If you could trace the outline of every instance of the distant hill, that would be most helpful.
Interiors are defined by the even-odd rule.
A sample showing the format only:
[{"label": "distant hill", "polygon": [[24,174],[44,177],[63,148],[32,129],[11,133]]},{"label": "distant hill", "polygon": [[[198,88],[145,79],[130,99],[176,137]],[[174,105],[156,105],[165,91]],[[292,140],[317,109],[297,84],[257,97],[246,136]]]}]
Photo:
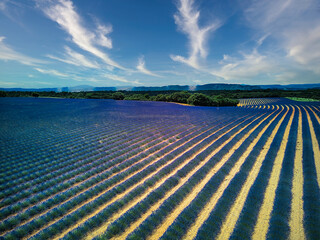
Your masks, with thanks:
[{"label": "distant hill", "polygon": [[207,90],[252,90],[261,89],[259,86],[255,86],[242,84],[224,84],[220,83],[222,84],[213,84],[197,85],[195,89],[196,91]]},{"label": "distant hill", "polygon": [[28,91],[35,92],[49,92],[51,91],[58,92],[58,88],[0,88],[0,91],[19,91],[24,92]]},{"label": "distant hill", "polygon": [[138,87],[125,86],[121,87],[95,87],[87,85],[76,86],[72,87],[54,88],[0,88],[1,91],[23,91],[42,92],[46,91],[63,92],[69,92],[92,91],[115,91],[119,90],[132,91],[194,91],[217,90],[249,90],[270,89],[293,90],[299,90],[315,88],[320,88],[320,84],[300,84],[278,85],[257,85],[235,84],[214,83],[208,84],[192,86],[186,85],[173,85],[154,87],[148,87],[144,86]]},{"label": "distant hill", "polygon": [[131,91],[172,91],[170,90],[177,91],[189,91],[190,89],[191,88],[187,85],[182,86],[178,85],[168,85],[170,86],[154,87],[135,87],[131,88]]},{"label": "distant hill", "polygon": [[288,85],[258,85],[263,89],[273,89],[290,90],[301,90],[305,89],[320,88],[320,84],[290,84]]},{"label": "distant hill", "polygon": [[95,86],[94,91],[116,91],[117,90],[116,87],[96,87]]}]

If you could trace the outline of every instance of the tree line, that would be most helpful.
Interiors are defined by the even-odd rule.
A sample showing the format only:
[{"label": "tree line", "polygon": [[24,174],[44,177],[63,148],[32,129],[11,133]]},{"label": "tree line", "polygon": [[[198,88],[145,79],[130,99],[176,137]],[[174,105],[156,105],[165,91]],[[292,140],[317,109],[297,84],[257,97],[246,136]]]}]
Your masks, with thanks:
[{"label": "tree line", "polygon": [[126,100],[151,101],[173,102],[199,106],[235,106],[240,102],[236,99],[232,99],[221,95],[212,95],[212,96],[199,92],[193,93],[186,91],[151,92],[152,91],[144,92],[115,91],[101,91],[79,92],[53,92],[55,91],[47,92],[27,92],[13,91],[7,92],[1,91],[0,94],[1,97],[38,97],[69,98],[92,99],[103,99]]},{"label": "tree line", "polygon": [[48,92],[8,91],[0,91],[0,97],[48,97],[69,98],[92,99],[104,99],[125,100],[154,101],[173,102],[199,106],[235,106],[239,103],[238,99],[247,98],[263,98],[286,97],[306,98],[320,100],[320,89],[292,90],[264,89],[266,90],[218,90],[196,91],[192,92],[188,91],[93,91],[71,92],[56,92],[52,91]]}]

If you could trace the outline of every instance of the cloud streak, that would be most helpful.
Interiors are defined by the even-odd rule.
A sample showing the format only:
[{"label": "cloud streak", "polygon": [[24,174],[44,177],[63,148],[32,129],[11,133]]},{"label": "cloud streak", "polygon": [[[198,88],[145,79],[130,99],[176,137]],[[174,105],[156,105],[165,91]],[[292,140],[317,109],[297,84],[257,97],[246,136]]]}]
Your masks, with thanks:
[{"label": "cloud streak", "polygon": [[126,83],[130,83],[130,84],[134,83],[137,84],[141,84],[137,81],[130,81],[125,78],[124,77],[113,74],[106,73],[105,75],[104,73],[104,77],[108,78],[108,79],[121,82]]},{"label": "cloud streak", "polygon": [[[306,0],[302,1],[296,0],[261,0],[257,1],[247,1],[243,11],[244,16],[247,21],[247,26],[252,29],[257,40],[255,45],[251,53],[247,54],[240,52],[240,54],[225,55],[222,61],[219,62],[221,67],[216,67],[210,72],[214,75],[229,81],[232,80],[242,80],[249,81],[254,79],[255,83],[259,81],[263,83],[261,79],[272,79],[277,82],[301,82],[301,75],[308,76],[309,81],[313,81],[315,74],[320,74],[320,17],[316,0]],[[272,48],[263,45],[268,40],[268,44],[272,43]]]},{"label": "cloud streak", "polygon": [[77,46],[99,58],[103,61],[110,66],[121,69],[126,69],[114,61],[104,52],[99,49],[98,46],[112,48],[112,40],[106,35],[111,32],[112,28],[101,25],[98,25],[98,28],[93,32],[87,29],[83,26],[82,21],[79,15],[76,11],[74,6],[72,2],[68,0],[61,0],[57,1],[49,0],[36,0],[38,6],[45,14],[49,18],[54,21],[66,32],[71,36],[72,40]]},{"label": "cloud streak", "polygon": [[19,53],[14,50],[9,46],[4,43],[4,41],[5,37],[1,36],[0,39],[0,59],[8,61],[16,61],[22,64],[32,66],[37,66],[38,64],[42,64],[46,63],[45,61],[29,57],[21,53]]},{"label": "cloud streak", "polygon": [[184,63],[196,69],[200,69],[199,62],[199,58],[205,59],[208,54],[208,52],[205,46],[210,32],[214,31],[221,26],[219,22],[213,23],[205,27],[201,28],[199,25],[200,11],[197,10],[194,5],[194,0],[180,0],[179,4],[178,11],[174,16],[175,22],[181,32],[187,35],[189,40],[189,57],[187,58],[177,55],[172,55],[170,56],[172,60]]},{"label": "cloud streak", "polygon": [[52,75],[65,78],[69,77],[69,75],[65,74],[55,70],[49,70],[38,68],[33,68],[37,71],[41,73],[46,74]]},{"label": "cloud streak", "polygon": [[147,69],[146,69],[145,65],[145,61],[143,56],[138,59],[138,64],[136,68],[142,73],[148,75],[156,77],[162,77],[159,75],[154,73]]},{"label": "cloud streak", "polygon": [[318,74],[320,74],[320,21],[319,25],[312,28],[304,29],[298,32],[293,31],[293,33],[288,33],[287,44],[287,48],[288,56],[308,69],[313,71]]},{"label": "cloud streak", "polygon": [[292,60],[308,69],[320,75],[320,26],[319,3],[317,0],[260,0],[253,2],[247,6],[244,12],[246,18],[250,26],[262,34],[268,34],[280,44],[280,46],[287,52],[287,58]]},{"label": "cloud streak", "polygon": [[66,53],[64,57],[65,58],[61,58],[50,55],[47,55],[49,58],[63,62],[77,66],[90,68],[94,68],[96,69],[100,68],[99,64],[95,62],[90,61],[83,55],[79,53],[74,51],[70,48],[66,46],[65,45],[65,49]]},{"label": "cloud streak", "polygon": [[222,78],[228,80],[250,80],[262,74],[270,74],[273,70],[274,65],[270,62],[266,56],[262,55],[255,49],[249,54],[242,53],[240,58],[233,58],[225,54],[223,60],[219,62],[222,66],[222,68],[211,71],[211,74]]}]

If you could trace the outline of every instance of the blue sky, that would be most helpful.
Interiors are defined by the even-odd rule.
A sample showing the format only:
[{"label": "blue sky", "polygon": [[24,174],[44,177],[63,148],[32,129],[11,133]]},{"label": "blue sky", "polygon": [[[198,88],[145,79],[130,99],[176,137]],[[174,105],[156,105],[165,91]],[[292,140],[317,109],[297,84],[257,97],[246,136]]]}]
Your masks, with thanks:
[{"label": "blue sky", "polygon": [[104,86],[151,86],[178,85],[194,85],[211,83],[270,84],[320,83],[320,3],[316,0],[135,0],[0,0],[0,87],[28,87],[33,88],[75,86],[79,85]]}]

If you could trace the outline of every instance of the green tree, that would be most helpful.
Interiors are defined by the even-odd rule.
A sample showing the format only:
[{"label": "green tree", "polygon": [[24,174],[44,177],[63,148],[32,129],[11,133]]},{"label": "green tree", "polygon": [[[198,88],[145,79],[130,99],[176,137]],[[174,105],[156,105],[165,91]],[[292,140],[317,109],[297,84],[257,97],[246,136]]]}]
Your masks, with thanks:
[{"label": "green tree", "polygon": [[163,94],[157,94],[159,95],[155,96],[154,101],[167,101],[167,96]]},{"label": "green tree", "polygon": [[142,94],[134,94],[126,96],[125,97],[124,99],[127,100],[136,100],[145,101],[149,99],[150,98],[146,98],[146,96]]},{"label": "green tree", "polygon": [[120,92],[116,92],[112,94],[112,99],[117,100],[123,100],[125,97],[124,93]]},{"label": "green tree", "polygon": [[0,97],[6,97],[7,95],[5,91],[0,91]]},{"label": "green tree", "polygon": [[200,93],[194,93],[187,99],[187,103],[192,105],[199,106],[213,106],[213,102],[211,98],[208,96],[204,94]]},{"label": "green tree", "polygon": [[168,97],[168,101],[176,102],[181,103],[187,103],[188,98],[192,95],[188,92],[186,91],[182,91],[180,92],[175,92],[169,95]]},{"label": "green tree", "polygon": [[145,99],[150,99],[150,95],[147,93],[145,93],[144,96]]},{"label": "green tree", "polygon": [[34,97],[39,97],[40,94],[36,92],[32,92],[31,96]]}]

